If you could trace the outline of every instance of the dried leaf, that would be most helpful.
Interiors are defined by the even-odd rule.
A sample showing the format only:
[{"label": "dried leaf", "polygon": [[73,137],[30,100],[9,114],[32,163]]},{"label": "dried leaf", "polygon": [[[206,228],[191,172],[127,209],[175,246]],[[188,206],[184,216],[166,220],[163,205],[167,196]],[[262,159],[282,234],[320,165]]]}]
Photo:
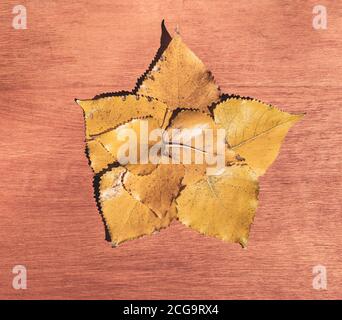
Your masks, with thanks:
[{"label": "dried leaf", "polygon": [[258,175],[262,175],[277,157],[282,142],[288,131],[296,122],[302,118],[303,114],[290,114],[279,110],[274,107],[255,100],[239,98],[231,98],[217,105],[214,111],[215,121],[226,129],[226,139],[230,147],[238,154],[245,159],[247,163]]},{"label": "dried leaf", "polygon": [[[151,147],[155,142],[153,141],[148,141],[147,139],[151,131],[159,128],[158,121],[153,118],[148,118],[144,119],[134,119],[109,131],[94,137],[95,140],[102,144],[107,151],[112,155],[115,160],[118,160],[119,149],[125,146],[129,147],[129,143],[131,143],[133,139],[132,138],[131,133],[134,133],[137,138],[135,142],[136,142],[136,162],[140,164],[142,160],[140,150],[142,149]],[[143,129],[146,128],[146,132],[142,134],[141,129]]]},{"label": "dried leaf", "polygon": [[95,99],[85,100],[81,100],[77,99],[76,102],[83,108],[86,127],[86,138],[88,139],[99,135],[114,129],[120,125],[124,124],[133,119],[140,119],[148,117],[152,117],[157,120],[160,127],[163,127],[164,122],[168,122],[165,118],[167,113],[167,106],[160,101],[146,97],[142,97],[131,94],[130,95],[112,96]]},{"label": "dried leaf", "polygon": [[169,225],[176,213],[175,205],[171,206],[164,215],[160,218],[147,206],[140,201],[134,198],[124,187],[122,183],[126,169],[120,167],[112,169],[104,174],[101,178],[99,186],[100,202],[102,213],[113,245],[115,246],[125,241],[137,238],[145,235],[149,235]]},{"label": "dried leaf", "polygon": [[[169,154],[174,160],[184,164],[185,172],[184,178],[182,184],[185,185],[193,183],[202,178],[206,173],[207,168],[214,168],[216,164],[209,164],[205,157],[208,155],[213,158],[221,154],[225,156],[225,165],[229,165],[241,161],[237,154],[226,145],[225,140],[225,136],[220,137],[217,133],[220,128],[208,114],[195,110],[181,110],[172,120],[169,126],[166,130],[170,138],[170,142]],[[220,144],[225,148],[222,151],[218,150],[218,144]],[[207,129],[212,135],[210,139],[206,131]],[[186,156],[190,163],[186,162]]]},{"label": "dried leaf", "polygon": [[176,35],[171,41],[166,49],[151,71],[146,76],[136,93],[156,98],[161,101],[165,102],[170,110],[174,110],[178,108],[196,108],[202,111],[209,112],[208,107],[213,103],[219,100],[220,95],[220,91],[218,87],[215,83],[211,72],[205,67],[203,63],[184,43],[179,35]]},{"label": "dried leaf", "polygon": [[[138,81],[134,94],[102,94],[90,100],[76,100],[83,110],[86,127],[87,154],[96,176],[95,192],[113,245],[151,233],[169,225],[176,216],[184,224],[204,234],[246,246],[250,228],[257,207],[258,187],[257,177],[263,174],[276,158],[283,140],[289,129],[302,116],[288,114],[256,100],[233,97],[224,100],[210,73],[199,59],[182,41],[178,34],[172,40],[162,23],[161,46],[149,69]],[[133,150],[137,151],[135,161],[126,163],[122,160]],[[161,133],[158,141],[150,140],[150,134],[156,130]],[[153,148],[161,158],[151,162],[150,153]],[[136,143],[131,151],[132,142],[130,133]],[[124,146],[127,150],[119,155]],[[214,134],[208,138],[208,132]],[[209,168],[213,175],[208,175]]]},{"label": "dried leaf", "polygon": [[[169,121],[171,114],[167,109],[166,105],[154,99],[133,95],[133,94],[128,95],[114,96],[85,100],[81,100],[77,99],[76,101],[83,109],[86,128],[87,152],[91,166],[95,173],[99,173],[113,163],[117,161],[117,149],[126,142],[117,140],[117,133],[128,127],[126,124],[135,119],[143,119],[149,117],[153,117],[156,124],[155,127],[159,127],[163,128]],[[130,169],[136,173],[145,174],[151,172],[155,167],[155,165],[130,165]],[[109,146],[104,144],[102,140],[107,142],[110,137],[114,139]]]},{"label": "dried leaf", "polygon": [[180,221],[186,225],[206,235],[217,237],[225,241],[234,242],[239,242],[242,246],[246,246],[248,238],[250,226],[253,220],[257,205],[258,185],[257,178],[254,172],[246,165],[242,166],[234,165],[236,166],[226,167],[223,173],[219,176],[207,176],[185,188],[177,199],[177,214]]},{"label": "dried leaf", "polygon": [[[220,142],[223,148],[225,144],[224,134],[222,137],[218,137],[217,134],[219,127],[208,114],[195,110],[181,110],[171,121],[169,126],[166,131],[169,141],[169,148],[166,150],[173,159],[183,163],[191,162],[192,163],[202,163],[207,153],[213,156],[219,153],[217,147]],[[221,138],[221,142],[217,140]],[[223,149],[221,154],[223,154]]]},{"label": "dried leaf", "polygon": [[101,172],[104,168],[108,167],[108,165],[116,161],[115,160],[115,159],[106,149],[100,142],[94,140],[90,140],[88,141],[87,142],[87,156],[88,154],[90,164],[94,172],[97,173]]},{"label": "dried leaf", "polygon": [[207,165],[205,164],[187,164],[189,165],[184,165],[184,171],[185,169],[184,176],[184,177],[182,181],[182,185],[185,186],[192,184],[203,178],[206,174]]},{"label": "dried leaf", "polygon": [[179,192],[184,174],[184,169],[182,165],[174,165],[160,164],[152,173],[144,176],[138,176],[131,173],[126,174],[123,183],[127,191],[137,200],[143,203],[155,213],[159,218],[163,218],[168,212],[174,199],[175,199]]}]

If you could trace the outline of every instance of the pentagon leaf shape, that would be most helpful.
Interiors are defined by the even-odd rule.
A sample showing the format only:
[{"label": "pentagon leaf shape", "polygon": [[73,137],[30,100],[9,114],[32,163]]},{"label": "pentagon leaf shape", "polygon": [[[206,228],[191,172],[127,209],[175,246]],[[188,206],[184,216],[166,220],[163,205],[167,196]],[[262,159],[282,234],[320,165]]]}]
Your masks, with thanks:
[{"label": "pentagon leaf shape", "polygon": [[223,173],[218,176],[207,176],[193,184],[188,185],[181,193],[176,201],[177,205],[177,218],[184,224],[206,235],[216,237],[228,242],[239,242],[244,248],[247,244],[250,227],[254,217],[257,206],[258,188],[257,178],[254,172],[246,165],[235,165],[225,168]]},{"label": "pentagon leaf shape", "polygon": [[[102,94],[90,100],[75,100],[83,109],[86,128],[87,153],[91,166],[95,173],[95,195],[109,234],[114,245],[152,233],[169,225],[176,216],[184,224],[204,234],[230,242],[239,242],[243,247],[247,244],[250,227],[257,207],[258,187],[257,177],[264,173],[276,158],[282,142],[291,126],[303,115],[291,115],[258,101],[248,98],[230,97],[224,101],[211,74],[200,60],[183,42],[178,34],[172,39],[162,22],[161,45],[147,72],[138,80],[136,88],[130,93]],[[181,134],[170,141],[161,136],[161,145],[155,146],[148,141],[141,144],[140,138],[144,135],[140,125],[148,122],[148,133],[154,129],[166,129],[168,134],[171,129],[195,129],[193,133]],[[191,150],[190,163],[165,165],[157,162],[147,163],[139,158],[141,148],[150,149],[170,160],[170,156],[177,159],[178,151]],[[137,139],[137,163],[122,164],[118,157],[118,152],[128,141],[122,138],[122,133],[127,129],[133,130]],[[215,149],[217,141],[223,141],[225,149],[224,167],[217,168],[207,163],[199,163],[195,160],[200,154],[219,155],[221,149]],[[194,141],[204,133],[198,129],[219,129],[225,128],[225,134],[216,134],[211,142],[199,147]],[[208,168],[214,168],[217,175],[208,176]],[[178,138],[187,138],[187,143],[179,143]],[[179,155],[179,160],[186,160]]]},{"label": "pentagon leaf shape", "polygon": [[256,100],[240,98],[231,98],[215,106],[214,115],[215,121],[223,127],[226,131],[226,139],[230,147],[238,154],[245,159],[247,164],[255,171],[258,176],[263,175],[267,169],[275,160],[280,150],[281,144],[290,128],[298,121],[302,118],[303,114],[292,114],[283,112],[272,106],[263,103]]},{"label": "pentagon leaf shape", "polygon": [[148,207],[140,201],[136,200],[123,186],[122,181],[127,169],[120,167],[115,167],[103,174],[101,177],[99,185],[99,201],[102,214],[113,246],[115,246],[125,241],[135,239],[145,235],[149,235],[169,225],[174,218],[176,214],[175,204],[174,203],[161,219]]},{"label": "pentagon leaf shape", "polygon": [[219,100],[220,96],[220,91],[218,86],[217,86],[211,73],[205,66],[201,60],[186,46],[179,35],[176,35],[170,42],[167,47],[153,67],[145,76],[142,82],[137,89],[137,93],[155,98],[166,103],[170,110],[174,110],[178,108],[195,108],[209,113],[208,107],[213,103]]}]

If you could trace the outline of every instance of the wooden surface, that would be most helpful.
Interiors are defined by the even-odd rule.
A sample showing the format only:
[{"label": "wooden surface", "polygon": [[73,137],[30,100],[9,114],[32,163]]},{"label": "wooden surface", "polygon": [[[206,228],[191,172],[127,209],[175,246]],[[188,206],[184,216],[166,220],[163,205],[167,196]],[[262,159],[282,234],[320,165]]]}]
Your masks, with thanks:
[{"label": "wooden surface", "polygon": [[[102,299],[197,298],[317,299],[342,298],[341,136],[342,94],[342,5],[341,1],[279,1],[275,0],[155,1],[103,1],[35,0],[18,2],[5,0],[0,5],[0,298],[98,298]],[[74,103],[73,98],[89,98],[106,91],[130,90],[151,61],[159,45],[160,23],[164,17],[170,32],[178,25],[183,39],[211,70],[224,92],[252,96],[291,112],[307,112],[306,117],[291,130],[275,163],[261,180],[260,201],[247,249],[200,235],[177,222],[157,235],[132,241],[114,249],[104,239],[104,228],[93,197],[92,173],[84,153],[84,126],[81,109]],[[312,29],[312,7],[317,4],[325,4],[328,10],[328,30]],[[25,265],[28,272],[28,289],[16,291],[12,287],[12,267],[19,264]],[[17,4],[27,5],[28,30],[12,29],[12,7]],[[323,292],[312,288],[312,268],[319,264],[326,266],[328,275],[328,288]]]}]

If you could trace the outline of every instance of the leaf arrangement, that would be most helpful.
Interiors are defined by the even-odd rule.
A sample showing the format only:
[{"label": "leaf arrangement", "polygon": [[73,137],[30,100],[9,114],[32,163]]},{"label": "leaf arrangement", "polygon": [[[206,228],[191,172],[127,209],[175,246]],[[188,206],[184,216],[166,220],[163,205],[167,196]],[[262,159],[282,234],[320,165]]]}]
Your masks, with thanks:
[{"label": "leaf arrangement", "polygon": [[[247,245],[250,227],[253,221],[258,201],[258,177],[263,175],[276,158],[282,142],[291,126],[303,116],[290,114],[254,99],[222,94],[211,73],[202,62],[184,43],[178,34],[172,38],[162,22],[161,45],[153,61],[132,92],[124,92],[101,94],[89,100],[75,100],[83,109],[86,128],[86,141],[88,158],[95,175],[94,184],[96,199],[106,227],[107,239],[115,246],[125,241],[148,235],[168,226],[173,219],[177,219],[187,226],[205,235],[216,237],[225,241],[240,243],[243,247]],[[117,151],[124,142],[118,138],[122,129],[133,129],[139,137],[139,129],[142,121],[147,122],[149,130],[157,128],[165,130],[188,128],[225,128],[225,167],[216,175],[206,175],[208,165],[192,162],[185,164],[144,163],[121,165],[117,157]]]}]

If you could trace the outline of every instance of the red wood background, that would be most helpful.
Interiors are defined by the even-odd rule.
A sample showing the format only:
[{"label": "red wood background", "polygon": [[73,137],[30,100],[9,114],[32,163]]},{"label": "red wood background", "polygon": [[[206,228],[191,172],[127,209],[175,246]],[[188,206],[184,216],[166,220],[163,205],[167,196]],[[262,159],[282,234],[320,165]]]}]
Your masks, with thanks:
[{"label": "red wood background", "polygon": [[[342,5],[340,1],[215,0],[211,1],[198,0],[90,1],[49,0],[13,1],[5,0],[0,3],[0,290],[0,298],[53,298],[147,299],[151,298],[284,299],[315,299],[342,298],[341,136],[342,94]],[[146,69],[159,45],[160,23],[164,17],[171,32],[178,24],[184,40],[212,71],[223,92],[252,96],[291,112],[307,112],[306,117],[291,130],[275,163],[261,181],[260,203],[247,249],[200,235],[177,222],[159,234],[126,243],[114,250],[104,239],[104,229],[93,198],[92,173],[84,153],[84,126],[81,109],[74,103],[73,98],[89,98],[99,93],[133,88],[137,77]],[[28,289],[16,291],[12,287],[12,267],[19,264],[25,265],[28,272]],[[319,263],[327,267],[328,290],[318,291],[312,288],[312,268]],[[312,26],[312,8],[318,4],[327,5],[328,30],[315,30]],[[28,30],[12,29],[12,7],[20,3],[27,7]]]}]

